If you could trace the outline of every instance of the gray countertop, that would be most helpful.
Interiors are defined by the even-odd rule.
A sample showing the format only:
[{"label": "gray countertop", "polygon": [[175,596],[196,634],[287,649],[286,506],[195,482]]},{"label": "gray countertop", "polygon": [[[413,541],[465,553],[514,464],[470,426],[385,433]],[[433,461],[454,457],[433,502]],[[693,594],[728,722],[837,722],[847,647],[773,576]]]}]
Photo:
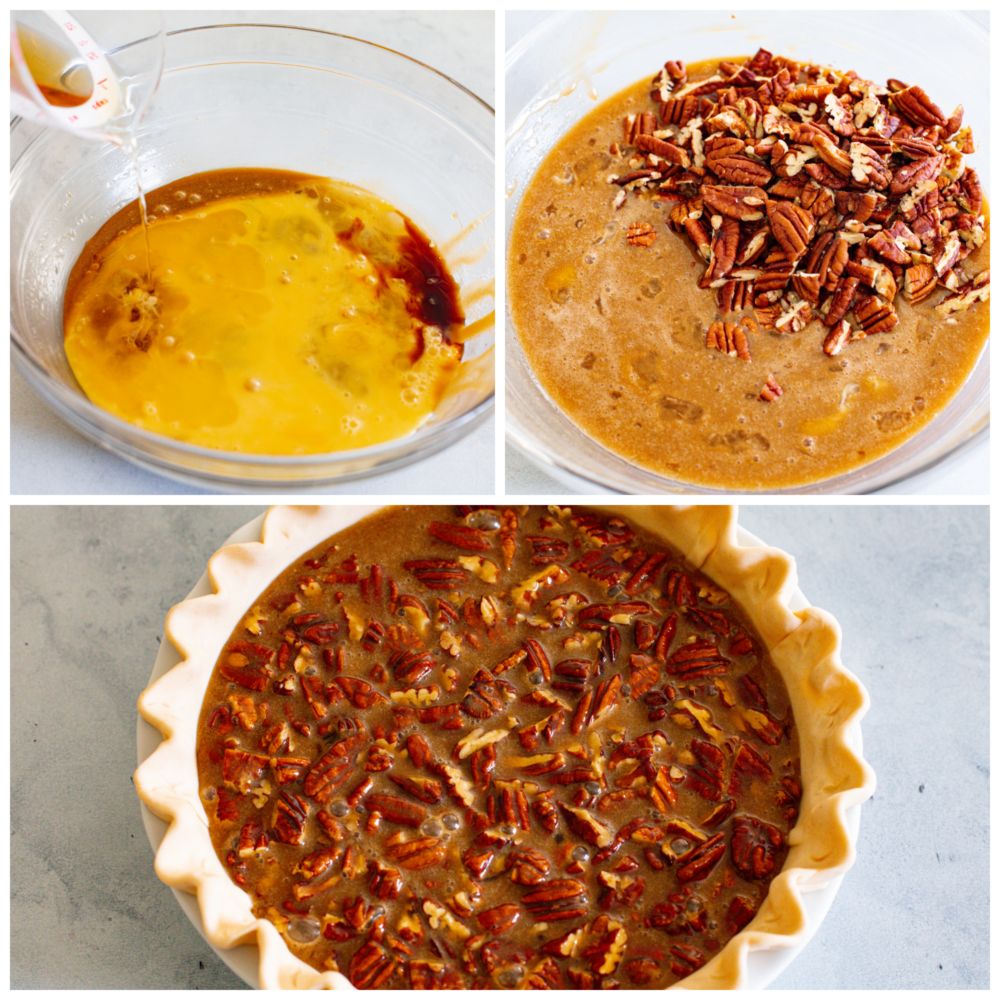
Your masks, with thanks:
[{"label": "gray countertop", "polygon": [[[242,988],[242,984],[209,949],[156,877],[131,778],[135,764],[136,698],[150,675],[167,608],[185,596],[204,569],[206,558],[230,533],[256,516],[259,506],[14,507],[11,512],[11,987],[16,988]],[[816,938],[774,984],[774,988],[989,988],[989,765],[989,509],[985,506],[743,506],[741,524],[797,557],[801,587],[812,602],[836,615],[844,630],[843,658],[871,693],[872,709],[863,724],[865,753],[878,774],[878,791],[863,809],[858,856]]]}]

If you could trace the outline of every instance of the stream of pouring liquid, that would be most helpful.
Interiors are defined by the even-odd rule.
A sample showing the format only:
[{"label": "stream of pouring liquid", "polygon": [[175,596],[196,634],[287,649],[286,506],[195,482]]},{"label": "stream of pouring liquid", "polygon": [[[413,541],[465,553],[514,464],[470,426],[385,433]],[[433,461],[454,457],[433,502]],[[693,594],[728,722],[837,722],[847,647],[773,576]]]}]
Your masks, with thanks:
[{"label": "stream of pouring liquid", "polygon": [[134,135],[131,131],[121,132],[117,142],[123,151],[130,159],[134,167],[138,194],[138,201],[146,255],[146,271],[147,291],[153,292],[150,242],[149,237],[149,225],[145,192],[142,185],[138,153],[138,145]]}]

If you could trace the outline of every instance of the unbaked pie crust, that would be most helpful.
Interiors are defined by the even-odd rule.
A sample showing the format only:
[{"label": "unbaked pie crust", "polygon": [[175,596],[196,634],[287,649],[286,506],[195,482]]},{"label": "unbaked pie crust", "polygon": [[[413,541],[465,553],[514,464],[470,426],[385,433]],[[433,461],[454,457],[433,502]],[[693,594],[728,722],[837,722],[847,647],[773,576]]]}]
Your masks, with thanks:
[{"label": "unbaked pie crust", "polygon": [[[794,560],[771,547],[744,547],[738,544],[735,506],[604,505],[601,509],[619,514],[658,534],[740,603],[767,646],[772,661],[786,682],[800,741],[803,793],[798,821],[789,836],[790,852],[756,917],[702,968],[671,988],[692,989],[746,988],[750,953],[795,947],[810,936],[801,894],[823,889],[853,865],[856,837],[847,821],[847,811],[872,796],[875,774],[852,745],[860,740],[859,722],[869,707],[867,692],[840,661],[840,628],[830,614],[814,608],[793,612],[788,605],[797,587]],[[215,853],[200,796],[195,751],[199,717],[205,692],[222,648],[258,596],[284,568],[322,541],[378,508],[364,506],[272,507],[266,515],[260,541],[228,546],[215,553],[208,563],[213,594],[183,601],[167,617],[167,634],[183,661],[143,692],[138,702],[141,715],[159,730],[165,739],[134,774],[139,798],[170,826],[156,854],[156,873],[168,886],[197,895],[204,933],[220,950],[251,943],[259,949],[259,982],[265,989],[354,989],[341,973],[320,972],[293,956],[273,923],[253,916],[249,895],[234,883]]]}]

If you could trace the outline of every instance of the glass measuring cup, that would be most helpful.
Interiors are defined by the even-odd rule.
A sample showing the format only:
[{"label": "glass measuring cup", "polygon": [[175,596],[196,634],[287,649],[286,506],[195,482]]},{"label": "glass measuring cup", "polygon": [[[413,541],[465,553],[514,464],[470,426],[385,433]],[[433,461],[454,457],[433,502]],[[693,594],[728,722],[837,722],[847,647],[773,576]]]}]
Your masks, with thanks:
[{"label": "glass measuring cup", "polygon": [[132,133],[152,101],[162,73],[165,51],[165,31],[161,12],[116,11],[82,13],[86,26],[70,11],[12,11],[10,18],[10,41],[11,111],[40,125],[57,127],[87,138],[129,146]]}]

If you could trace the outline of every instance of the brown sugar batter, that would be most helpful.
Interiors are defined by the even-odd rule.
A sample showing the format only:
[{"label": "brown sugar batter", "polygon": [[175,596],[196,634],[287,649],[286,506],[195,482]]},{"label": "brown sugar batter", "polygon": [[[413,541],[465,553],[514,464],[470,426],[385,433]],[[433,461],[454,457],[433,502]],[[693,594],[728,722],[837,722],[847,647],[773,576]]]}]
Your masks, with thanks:
[{"label": "brown sugar batter", "polygon": [[[892,330],[850,343],[835,357],[822,352],[828,329],[817,319],[795,334],[761,330],[751,334],[752,363],[705,347],[708,327],[722,318],[715,289],[697,287],[706,262],[667,223],[672,204],[630,191],[618,209],[613,205],[622,188],[608,182],[609,175],[628,173],[625,156],[615,156],[625,115],[655,109],[647,79],[600,105],[566,134],[547,157],[526,190],[511,230],[508,261],[508,302],[522,348],[545,391],[587,434],[626,459],[670,478],[700,486],[754,490],[799,486],[842,474],[886,454],[927,425],[948,404],[972,370],[989,336],[989,312],[985,304],[945,317],[933,308],[947,293],[941,287],[916,307],[897,294],[894,305],[900,322]],[[962,264],[966,279],[989,268],[989,237]],[[656,236],[649,247],[626,239],[629,228],[640,222],[652,226]],[[758,398],[769,378],[780,384],[784,394],[769,403]],[[688,68],[693,80],[715,69],[715,62]]]},{"label": "brown sugar batter", "polygon": [[703,966],[753,918],[785,861],[802,794],[799,737],[787,689],[764,645],[737,602],[652,533],[613,515],[584,508],[410,507],[383,510],[322,543],[291,566],[254,603],[222,652],[203,704],[197,753],[201,794],[216,852],[235,882],[251,895],[254,913],[273,922],[294,954],[318,970],[340,970],[357,988],[663,988]]}]

